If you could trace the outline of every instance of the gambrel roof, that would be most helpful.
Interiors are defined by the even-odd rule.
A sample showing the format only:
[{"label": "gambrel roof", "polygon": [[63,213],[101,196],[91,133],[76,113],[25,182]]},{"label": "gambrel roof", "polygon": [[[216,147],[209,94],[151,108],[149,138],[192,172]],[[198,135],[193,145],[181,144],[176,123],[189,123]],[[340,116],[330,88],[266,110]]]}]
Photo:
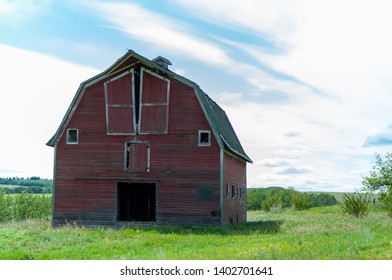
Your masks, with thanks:
[{"label": "gambrel roof", "polygon": [[[204,113],[210,125],[214,135],[221,148],[224,148],[239,157],[248,162],[252,162],[245,152],[224,110],[215,102],[194,82],[171,71],[167,68],[156,63],[158,58],[162,60],[165,58],[159,57],[153,60],[150,60],[142,56],[131,50],[128,50],[128,52],[107,69],[101,73],[81,83],[70,106],[67,111],[58,129],[52,138],[47,143],[48,146],[54,147],[64,131],[75,110],[78,103],[81,99],[85,91],[88,87],[105,79],[112,75],[116,72],[138,62],[140,62],[153,69],[156,69],[170,77],[176,80],[192,87]],[[171,62],[166,59],[165,60],[170,66]]]}]

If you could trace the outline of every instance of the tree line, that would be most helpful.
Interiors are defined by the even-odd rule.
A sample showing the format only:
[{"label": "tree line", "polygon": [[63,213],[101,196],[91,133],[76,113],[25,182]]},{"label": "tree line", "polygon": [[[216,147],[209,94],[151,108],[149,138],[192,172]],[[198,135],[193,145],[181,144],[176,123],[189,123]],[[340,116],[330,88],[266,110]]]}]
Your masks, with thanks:
[{"label": "tree line", "polygon": [[41,178],[37,176],[27,177],[28,178],[20,177],[14,177],[0,178],[0,188],[4,193],[9,194],[20,194],[24,192],[29,193],[41,194],[52,193],[53,187],[53,180]]},{"label": "tree line", "polygon": [[268,212],[279,211],[286,208],[294,208],[297,210],[305,210],[314,207],[328,206],[335,205],[338,203],[334,195],[326,193],[306,193],[297,191],[292,188],[287,189],[280,187],[271,187],[267,188],[262,188],[248,189],[247,198],[247,206],[248,210],[263,210]]}]

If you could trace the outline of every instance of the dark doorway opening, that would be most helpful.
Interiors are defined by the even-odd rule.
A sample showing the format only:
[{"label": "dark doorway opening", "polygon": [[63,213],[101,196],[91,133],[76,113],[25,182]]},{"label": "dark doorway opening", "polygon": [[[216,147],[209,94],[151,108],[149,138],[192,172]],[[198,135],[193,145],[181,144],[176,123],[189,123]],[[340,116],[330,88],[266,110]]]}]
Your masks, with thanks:
[{"label": "dark doorway opening", "polygon": [[156,218],[156,183],[117,183],[117,221],[133,221],[150,222],[154,222]]}]

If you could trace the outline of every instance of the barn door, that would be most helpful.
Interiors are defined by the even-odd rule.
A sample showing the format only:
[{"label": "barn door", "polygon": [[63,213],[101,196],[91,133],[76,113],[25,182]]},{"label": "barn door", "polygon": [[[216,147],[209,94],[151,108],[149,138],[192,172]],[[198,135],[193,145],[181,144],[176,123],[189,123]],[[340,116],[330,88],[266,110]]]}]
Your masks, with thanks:
[{"label": "barn door", "polygon": [[168,113],[170,81],[162,77],[155,73],[149,71],[142,68],[141,75],[141,86],[140,105],[139,132],[142,134],[147,134],[151,133],[153,134],[168,133]]},{"label": "barn door", "polygon": [[150,146],[149,142],[141,141],[132,141],[130,142],[126,142],[125,161],[125,170],[135,173],[140,172],[150,172]]},{"label": "barn door", "polygon": [[134,93],[133,71],[128,71],[108,81],[104,84],[105,88],[106,113],[107,125],[107,134],[132,134],[136,132],[135,105],[133,91]]},{"label": "barn door", "polygon": [[117,221],[131,221],[154,222],[156,219],[156,183],[144,183],[133,182],[129,183],[117,183]]}]

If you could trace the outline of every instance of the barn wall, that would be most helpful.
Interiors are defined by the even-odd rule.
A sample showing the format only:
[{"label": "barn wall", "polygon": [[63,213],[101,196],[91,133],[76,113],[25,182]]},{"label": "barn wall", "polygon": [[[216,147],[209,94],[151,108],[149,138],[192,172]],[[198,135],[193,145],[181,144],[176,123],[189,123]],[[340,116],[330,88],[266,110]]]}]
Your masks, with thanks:
[{"label": "barn wall", "polygon": [[[135,182],[148,181],[157,183],[157,223],[201,224],[219,224],[219,145],[213,138],[210,147],[198,147],[198,130],[211,130],[192,88],[172,80],[170,86],[170,92],[169,125],[167,134],[127,135],[107,135],[104,88],[104,81],[88,88],[84,94],[66,128],[76,128],[79,132],[79,144],[66,144],[66,132],[62,135],[56,147],[54,225],[65,219],[85,220],[95,224],[110,224],[116,222],[116,190],[117,182]],[[125,155],[125,143],[131,141],[145,141],[150,143],[150,170],[142,172],[130,172],[124,169]],[[200,198],[198,194],[198,188],[211,188],[212,197],[206,198]]]},{"label": "barn wall", "polygon": [[235,158],[225,153],[224,155],[224,159],[223,200],[223,224],[233,224],[237,223],[246,222],[246,163]]},{"label": "barn wall", "polygon": [[54,207],[53,224],[57,225],[62,224],[72,223],[92,225],[96,224],[105,225],[112,225],[115,218],[113,210],[115,207],[115,200],[112,198],[115,196],[116,190],[113,184],[109,181],[95,180],[60,180],[58,187],[56,184]]}]

